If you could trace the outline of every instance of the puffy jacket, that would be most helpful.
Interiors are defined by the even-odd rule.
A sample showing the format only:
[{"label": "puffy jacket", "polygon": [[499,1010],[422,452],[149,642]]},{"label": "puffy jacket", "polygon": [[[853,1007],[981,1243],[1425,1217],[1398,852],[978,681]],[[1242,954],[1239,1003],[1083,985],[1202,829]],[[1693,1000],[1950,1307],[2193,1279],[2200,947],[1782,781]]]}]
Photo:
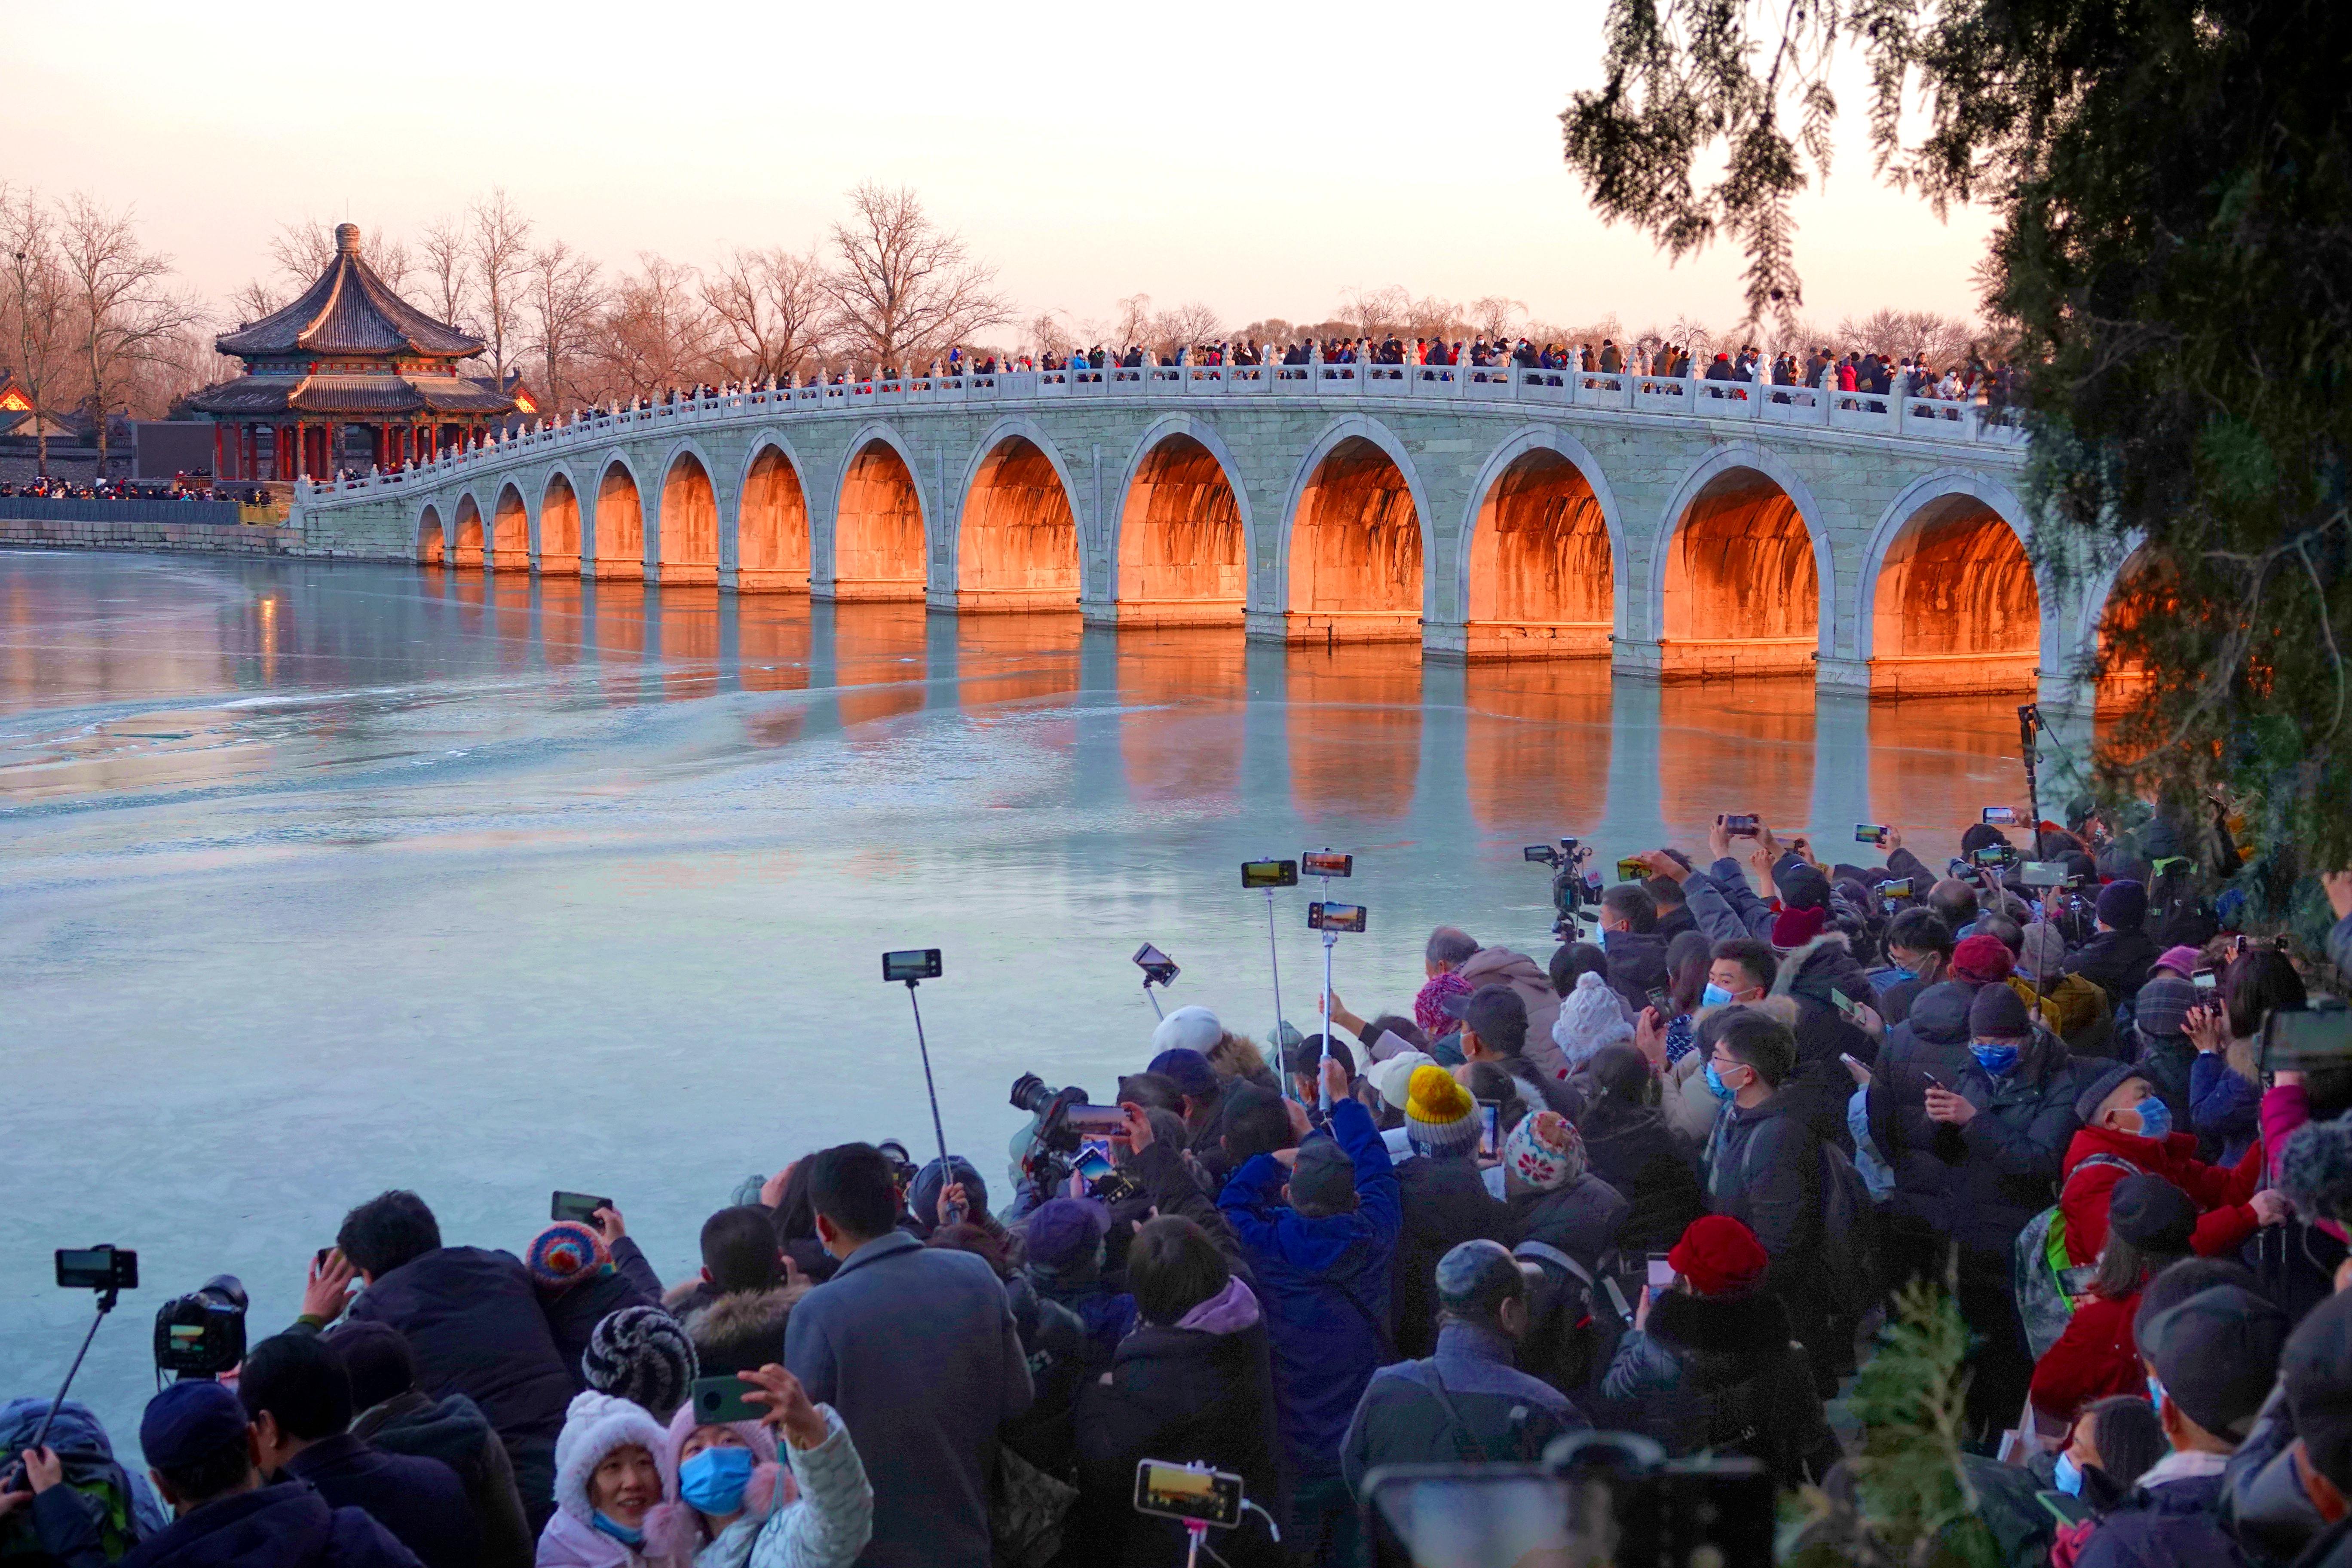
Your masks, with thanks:
[{"label": "puffy jacket", "polygon": [[1591,1107],[1579,1127],[1586,1145],[1590,1172],[1627,1200],[1628,1211],[1619,1227],[1616,1244],[1628,1252],[1664,1251],[1671,1247],[1689,1224],[1706,1211],[1695,1168],[1684,1143],[1656,1108],[1622,1107],[1605,1098]]},{"label": "puffy jacket", "polygon": [[2197,1141],[2191,1133],[2173,1132],[2161,1142],[2088,1125],[2075,1132],[2063,1159],[2063,1183],[2059,1202],[2066,1225],[2065,1240],[2070,1261],[2077,1266],[2095,1260],[2106,1239],[2108,1206],[2114,1186],[2131,1173],[2110,1164],[2084,1165],[2091,1154],[2103,1153],[2125,1162],[2140,1173],[2163,1176],[2181,1188],[2202,1212],[2191,1242],[2200,1256],[2216,1257],[2231,1255],[2259,1226],[2248,1200],[2261,1184],[2261,1145],[2254,1145],[2234,1169],[2205,1164],[2193,1158]]},{"label": "puffy jacket", "polygon": [[2128,1027],[2123,1032],[2137,1048],[2136,1065],[2170,1110],[2175,1126],[2185,1131],[2192,1130],[2194,1095],[2192,1082],[2197,1050],[2182,1034],[2153,1037],[2136,1027]]},{"label": "puffy jacket", "polygon": [[2089,1038],[2101,1022],[2112,1016],[2113,1002],[2100,986],[2077,973],[2064,973],[2049,984],[2037,988],[2032,978],[2013,973],[2007,983],[2032,1010],[2037,1006],[2045,1024],[2074,1050],[2078,1040]]},{"label": "puffy jacket", "polygon": [[1547,972],[1529,957],[1503,947],[1482,948],[1461,965],[1458,972],[1474,991],[1493,984],[1508,984],[1525,1004],[1529,1020],[1524,1054],[1547,1074],[1556,1077],[1565,1073],[1568,1065],[1552,1040],[1552,1027],[1560,1009],[1560,999],[1551,988]]},{"label": "puffy jacket", "polygon": [[1636,1016],[1648,1004],[1650,991],[1666,987],[1669,981],[1666,955],[1672,939],[1654,931],[1612,931],[1601,932],[1601,944],[1608,960],[1607,981],[1625,1007]]},{"label": "puffy jacket", "polygon": [[463,1394],[450,1394],[437,1401],[412,1388],[360,1414],[350,1432],[383,1452],[439,1460],[458,1475],[481,1534],[479,1561],[484,1568],[525,1568],[533,1561],[535,1542],[518,1489],[509,1456],[478,1407]]},{"label": "puffy jacket", "polygon": [[1854,1086],[1840,1058],[1849,1054],[1869,1065],[1878,1053],[1878,1042],[1844,1017],[1834,995],[1864,1004],[1874,994],[1864,973],[1853,959],[1845,934],[1830,931],[1791,951],[1782,962],[1770,994],[1792,999],[1798,1010],[1794,1031],[1798,1050],[1798,1070],[1780,1089],[1823,1142],[1847,1143],[1844,1108]]},{"label": "puffy jacket", "polygon": [[2224,1483],[2219,1473],[2149,1484],[2146,1476],[2101,1521],[2075,1559],[2076,1568],[2231,1568],[2246,1561],[2221,1526],[2219,1509]]},{"label": "puffy jacket", "polygon": [[[1787,1301],[1815,1301],[1821,1295],[1816,1266],[1822,1237],[1822,1145],[1808,1125],[1778,1094],[1753,1108],[1733,1110],[1719,1126],[1708,1172],[1706,1195],[1710,1211],[1739,1219],[1751,1229],[1771,1260],[1765,1287]],[[1791,1317],[1801,1325],[1810,1320],[1792,1307]]]},{"label": "puffy jacket", "polygon": [[2198,1136],[2200,1157],[2222,1163],[2235,1163],[2257,1134],[2259,1096],[2253,1086],[2231,1068],[2222,1052],[2200,1053],[2191,1067],[2189,1126]]},{"label": "puffy jacket", "polygon": [[1515,1231],[1514,1241],[1538,1241],[1570,1256],[1591,1271],[1605,1253],[1619,1246],[1619,1236],[1633,1211],[1631,1203],[1613,1186],[1589,1171],[1572,1184],[1555,1191],[1520,1193],[1508,1200],[1509,1217]]},{"label": "puffy jacket", "polygon": [[1286,1464],[1293,1476],[1327,1477],[1338,1473],[1339,1446],[1353,1410],[1374,1368],[1391,1355],[1389,1279],[1402,1221],[1397,1173],[1368,1110],[1350,1099],[1333,1106],[1330,1133],[1352,1160],[1358,1206],[1349,1213],[1307,1218],[1278,1201],[1288,1170],[1267,1153],[1255,1156],[1234,1173],[1220,1196],[1220,1209],[1250,1256],[1267,1320],[1279,1429]]},{"label": "puffy jacket", "polygon": [[2137,1290],[2117,1300],[2095,1294],[2079,1299],[2062,1335],[2034,1365],[2029,1394],[2035,1407],[2062,1424],[2071,1423],[2083,1407],[2110,1394],[2144,1393],[2147,1374],[2137,1351],[2134,1320],[2141,1299]]},{"label": "puffy jacket", "polygon": [[2101,931],[2067,960],[2067,972],[2080,974],[2097,985],[2117,1005],[2133,1000],[2148,975],[2160,951],[2153,940],[2137,927],[2123,931]]},{"label": "puffy jacket", "polygon": [[385,1322],[406,1336],[415,1360],[417,1387],[433,1397],[464,1393],[481,1409],[508,1448],[526,1512],[537,1528],[551,1511],[555,1468],[552,1448],[577,1382],[577,1369],[564,1365],[527,1269],[509,1252],[446,1246],[420,1256],[378,1278],[357,1297],[349,1311],[353,1319]]},{"label": "puffy jacket", "polygon": [[1919,992],[1905,1022],[1889,1029],[1875,1063],[1865,1100],[1872,1140],[1895,1175],[1896,1190],[1887,1203],[1894,1215],[1940,1230],[1945,1224],[1957,1176],[1951,1165],[1935,1154],[1939,1125],[1926,1115],[1924,1096],[1931,1077],[1947,1089],[1956,1087],[1963,1070],[1973,1064],[1967,1017],[1973,992],[1958,982],[1942,982]]},{"label": "puffy jacket", "polygon": [[1749,939],[1769,942],[1772,911],[1752,890],[1738,860],[1726,856],[1703,871],[1695,870],[1682,884],[1686,906],[1700,931],[1712,942]]},{"label": "puffy jacket", "polygon": [[1364,1477],[1372,1470],[1388,1465],[1503,1462],[1534,1463],[1554,1437],[1591,1425],[1570,1401],[1551,1386],[1516,1369],[1513,1343],[1489,1326],[1449,1320],[1431,1357],[1382,1368],[1372,1377],[1350,1421],[1343,1444],[1343,1472],[1351,1490],[1360,1494]]},{"label": "puffy jacket", "polygon": [[123,1568],[422,1568],[417,1558],[377,1521],[357,1508],[333,1508],[308,1484],[288,1481],[223,1498],[197,1508],[139,1545],[121,1560]]},{"label": "puffy jacket", "polygon": [[[67,1568],[96,1568],[121,1556],[131,1544],[163,1528],[166,1519],[144,1479],[131,1473],[115,1458],[104,1428],[88,1406],[69,1399],[59,1405],[45,1441],[62,1465],[64,1483],[35,1495],[31,1507],[0,1524],[0,1562],[39,1563],[49,1558]],[[11,1461],[26,1447],[49,1414],[47,1398],[21,1397],[0,1406],[0,1455]],[[27,1538],[35,1552],[20,1556]]]},{"label": "puffy jacket", "polygon": [[1783,1489],[1822,1479],[1840,1454],[1802,1350],[1792,1343],[1789,1317],[1780,1300],[1769,1293],[1712,1299],[1675,1289],[1654,1300],[1642,1330],[1626,1333],[1601,1381],[1603,1420],[1625,1423],[1661,1443],[1673,1457],[1709,1448],[1748,1456],[1765,1464]]},{"label": "puffy jacket", "polygon": [[1954,1173],[1945,1228],[1967,1248],[2007,1252],[2029,1220],[2054,1201],[2063,1157],[2078,1125],[2073,1103],[2083,1085],[2055,1038],[2042,1037],[2026,1050],[2015,1069],[1996,1081],[1971,1058],[1952,1088],[1978,1110],[1964,1126],[1937,1122],[1933,1151]]},{"label": "puffy jacket", "polygon": [[1469,1157],[1418,1155],[1395,1166],[1402,1218],[1390,1273],[1394,1353],[1410,1359],[1433,1352],[1436,1338],[1438,1310],[1434,1281],[1436,1264],[1455,1244],[1475,1238],[1496,1240],[1507,1247],[1517,1240],[1513,1211],[1490,1193],[1475,1161]]},{"label": "puffy jacket", "polygon": [[460,1479],[452,1468],[435,1459],[381,1452],[347,1432],[317,1440],[287,1460],[282,1474],[312,1486],[332,1507],[355,1507],[375,1518],[429,1568],[475,1568],[480,1559],[480,1531]]}]

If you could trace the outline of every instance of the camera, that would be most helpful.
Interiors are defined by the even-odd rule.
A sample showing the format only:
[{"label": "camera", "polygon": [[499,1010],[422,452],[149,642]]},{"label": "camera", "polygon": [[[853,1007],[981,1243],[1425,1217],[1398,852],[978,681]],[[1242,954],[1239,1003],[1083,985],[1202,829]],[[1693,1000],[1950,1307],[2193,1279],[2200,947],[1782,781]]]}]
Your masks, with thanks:
[{"label": "camera", "polygon": [[1558,850],[1548,845],[1525,846],[1522,856],[1527,862],[1546,864],[1553,868],[1551,891],[1556,916],[1552,933],[1571,941],[1579,908],[1598,905],[1602,892],[1596,877],[1588,876],[1583,868],[1591,853],[1573,837],[1561,837]]},{"label": "camera", "polygon": [[89,1248],[59,1248],[54,1253],[57,1284],[63,1289],[87,1289],[110,1292],[139,1288],[138,1258],[135,1251],[105,1245]]},{"label": "camera", "polygon": [[246,1352],[247,1292],[236,1277],[223,1275],[213,1278],[194,1291],[165,1303],[156,1314],[154,1333],[154,1357],[157,1369],[184,1377],[215,1378],[238,1365]]},{"label": "camera", "polygon": [[[1034,1073],[1024,1073],[1014,1080],[1008,1100],[1013,1108],[1029,1112],[1037,1121],[1026,1152],[1019,1162],[1021,1172],[1043,1195],[1052,1196],[1066,1187],[1074,1170],[1086,1170],[1087,1195],[1114,1204],[1135,1194],[1135,1185],[1108,1163],[1108,1144],[1110,1138],[1125,1135],[1125,1115],[1118,1108],[1089,1105],[1087,1090],[1075,1086],[1053,1089]],[[1101,1157],[1100,1167],[1086,1157],[1091,1153]]]},{"label": "camera", "polygon": [[2303,1009],[2273,1008],[2265,1019],[2262,1032],[2260,1066],[2265,1070],[2301,1070],[2341,1065],[2352,1059],[2352,1009],[2334,998],[2316,998],[2313,1005]]}]

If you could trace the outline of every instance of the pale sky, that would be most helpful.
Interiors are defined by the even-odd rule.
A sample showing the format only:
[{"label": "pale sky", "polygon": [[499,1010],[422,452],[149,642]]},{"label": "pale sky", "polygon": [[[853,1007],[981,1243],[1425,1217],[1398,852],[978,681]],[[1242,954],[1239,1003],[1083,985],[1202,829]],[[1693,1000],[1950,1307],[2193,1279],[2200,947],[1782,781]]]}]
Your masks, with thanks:
[{"label": "pale sky", "polygon": [[[1600,224],[1561,163],[1557,116],[1571,89],[1597,81],[1601,0],[1459,0],[1447,6],[1201,0],[1180,6],[929,4],[343,7],[313,3],[9,7],[8,180],[135,206],[147,237],[214,301],[268,268],[267,242],[282,220],[347,218],[404,235],[502,184],[539,227],[614,264],[646,249],[699,263],[734,244],[804,246],[823,236],[845,189],[865,176],[912,186],[988,260],[1022,312],[1107,318],[1119,297],[1144,290],[1162,308],[1200,299],[1236,327],[1265,314],[1310,321],[1333,311],[1343,289],[1402,284],[1417,295],[1517,297],[1539,319],[1578,325],[1615,310],[1632,328],[1685,313],[1725,326],[1740,316],[1738,256],[1721,247],[1672,269],[1640,235]],[[1825,323],[1883,307],[1978,313],[1971,272],[1992,226],[1980,209],[1939,222],[1923,203],[1874,183],[1862,136],[1863,78],[1847,70],[1836,177],[1800,203],[1808,317]]]}]

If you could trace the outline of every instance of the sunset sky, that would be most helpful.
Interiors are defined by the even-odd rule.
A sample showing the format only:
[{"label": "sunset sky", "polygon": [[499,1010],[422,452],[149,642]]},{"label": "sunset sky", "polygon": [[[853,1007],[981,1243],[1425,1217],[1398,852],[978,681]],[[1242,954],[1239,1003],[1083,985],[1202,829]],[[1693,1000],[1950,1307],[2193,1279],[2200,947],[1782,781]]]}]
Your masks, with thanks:
[{"label": "sunset sky", "polygon": [[[406,232],[502,184],[538,226],[617,265],[647,249],[698,263],[735,244],[803,246],[822,237],[845,189],[865,176],[913,186],[989,260],[1021,311],[1107,318],[1119,297],[1144,290],[1162,308],[1200,299],[1236,326],[1266,314],[1308,321],[1332,310],[1343,289],[1394,284],[1457,300],[1500,293],[1570,325],[1615,310],[1633,327],[1685,314],[1727,325],[1740,315],[1737,256],[1720,248],[1671,269],[1640,235],[1601,226],[1561,163],[1556,117],[1571,89],[1597,80],[1601,3],[1310,5],[1209,0],[1178,8],[1061,5],[734,5],[418,8],[263,5],[16,7],[10,15],[9,181],[134,206],[147,236],[213,300],[268,269],[267,242],[280,222],[315,218]],[[1956,212],[1948,223],[1871,179],[1858,69],[1840,81],[1846,113],[1836,178],[1800,204],[1810,319],[1896,307],[1975,313],[1971,272],[1991,226],[1983,211]]]}]

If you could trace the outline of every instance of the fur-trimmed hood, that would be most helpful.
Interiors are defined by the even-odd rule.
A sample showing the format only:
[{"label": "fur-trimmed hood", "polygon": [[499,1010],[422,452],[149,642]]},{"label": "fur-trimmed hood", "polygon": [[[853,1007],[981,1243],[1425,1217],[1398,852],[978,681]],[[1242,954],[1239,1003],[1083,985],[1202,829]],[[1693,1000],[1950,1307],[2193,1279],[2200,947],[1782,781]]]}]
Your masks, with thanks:
[{"label": "fur-trimmed hood", "polygon": [[707,1375],[731,1370],[750,1370],[782,1360],[782,1345],[790,1310],[814,1288],[804,1281],[764,1289],[713,1294],[708,1285],[669,1294],[677,1302],[671,1308],[695,1346],[698,1361]]},{"label": "fur-trimmed hood", "polygon": [[1736,1297],[1706,1297],[1675,1289],[1654,1300],[1644,1323],[1648,1333],[1685,1363],[1689,1385],[1699,1388],[1739,1383],[1769,1370],[1790,1347],[1790,1328],[1786,1310],[1777,1297],[1759,1292]]},{"label": "fur-trimmed hood", "polygon": [[1793,997],[1834,1008],[1830,992],[1833,986],[1852,1001],[1868,1004],[1876,996],[1864,971],[1854,959],[1847,935],[1842,931],[1829,930],[1791,950],[1781,963],[1769,994]]}]

